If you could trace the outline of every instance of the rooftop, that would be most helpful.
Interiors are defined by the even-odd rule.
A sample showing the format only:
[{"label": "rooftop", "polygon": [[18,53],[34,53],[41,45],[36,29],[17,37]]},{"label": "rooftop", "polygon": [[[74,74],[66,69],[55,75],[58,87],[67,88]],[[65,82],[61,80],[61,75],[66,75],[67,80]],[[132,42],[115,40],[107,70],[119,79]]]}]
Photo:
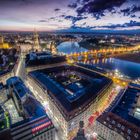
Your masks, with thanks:
[{"label": "rooftop", "polygon": [[53,55],[47,52],[32,52],[26,55],[26,59],[25,64],[26,62],[26,67],[32,67],[40,65],[52,64],[56,63],[65,62],[66,60],[65,56]]},{"label": "rooftop", "polygon": [[109,86],[112,82],[111,80],[94,72],[92,72],[86,69],[76,66],[63,65],[63,66],[56,67],[44,69],[42,70],[37,70],[29,73],[29,76],[33,78],[42,85],[42,87],[49,90],[50,91],[49,93],[50,97],[54,99],[57,103],[59,107],[63,107],[60,109],[64,111],[67,115],[72,111],[81,107],[81,108],[88,104],[88,103],[92,101],[104,90],[106,86]]},{"label": "rooftop", "polygon": [[40,103],[41,102],[38,102],[30,91],[24,84],[22,80],[18,77],[12,77],[7,80],[7,84],[8,86],[12,86],[13,88],[14,95],[16,96],[16,97],[21,103],[24,109],[24,112],[28,118],[37,118],[41,116],[46,115],[45,109],[43,107]]},{"label": "rooftop", "polygon": [[[15,102],[16,101],[14,98],[10,98],[10,100],[7,96],[7,89],[5,88],[6,90],[0,90],[0,103],[2,106],[3,107],[0,106],[0,133],[0,138],[5,140],[6,136],[12,136],[12,138],[10,137],[9,139],[15,138],[19,137],[19,139],[21,138],[26,139],[26,137],[31,137],[32,135],[36,135],[50,129],[54,128],[54,126],[52,122],[49,118],[40,102],[37,101],[29,90],[30,89],[27,89],[22,80],[18,77],[12,77],[7,80],[7,84],[8,88],[13,87],[9,90],[12,90],[13,96],[18,97],[17,100],[19,100],[19,102]],[[19,114],[18,109],[16,107],[20,101],[21,105],[23,109],[21,109],[26,115],[27,113],[26,117],[23,115]],[[10,129],[6,129],[7,128],[11,128]],[[7,130],[9,131],[7,132],[6,130]],[[30,136],[28,136],[29,133]],[[2,131],[1,130],[5,129]],[[21,86],[21,90],[20,88]]]},{"label": "rooftop", "polygon": [[[126,129],[129,129],[134,132],[140,134],[140,108],[137,108],[137,103],[140,96],[140,87],[138,90],[139,85],[134,84],[130,84],[126,90],[122,93],[124,95],[118,100],[120,101],[116,101],[116,103],[110,111],[105,113],[98,118],[97,120],[104,124],[105,125],[109,126],[112,129],[117,127],[117,124],[120,124],[120,127],[123,126],[124,131],[125,133]],[[118,132],[120,128],[118,126]],[[116,122],[115,124],[111,122]]]}]

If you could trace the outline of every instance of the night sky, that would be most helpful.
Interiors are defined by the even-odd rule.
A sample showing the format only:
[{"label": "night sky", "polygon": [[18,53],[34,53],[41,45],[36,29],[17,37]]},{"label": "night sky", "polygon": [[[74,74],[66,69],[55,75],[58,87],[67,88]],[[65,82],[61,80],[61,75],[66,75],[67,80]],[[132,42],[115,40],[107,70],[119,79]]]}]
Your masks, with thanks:
[{"label": "night sky", "polygon": [[127,30],[140,31],[140,0],[0,0],[0,30],[11,30],[28,31],[32,31],[35,27],[39,31],[54,31],[58,30],[63,31],[88,31],[103,30],[110,31]]}]

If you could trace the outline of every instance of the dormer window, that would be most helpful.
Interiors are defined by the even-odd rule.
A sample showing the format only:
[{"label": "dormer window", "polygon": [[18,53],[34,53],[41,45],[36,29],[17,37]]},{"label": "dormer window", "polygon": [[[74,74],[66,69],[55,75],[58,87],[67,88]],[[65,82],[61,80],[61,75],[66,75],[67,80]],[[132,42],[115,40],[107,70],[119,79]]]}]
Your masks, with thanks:
[{"label": "dormer window", "polygon": [[139,134],[138,136],[138,133],[136,133],[134,134],[135,138],[138,138]]},{"label": "dormer window", "polygon": [[131,130],[129,128],[127,131],[128,134],[131,134]]}]

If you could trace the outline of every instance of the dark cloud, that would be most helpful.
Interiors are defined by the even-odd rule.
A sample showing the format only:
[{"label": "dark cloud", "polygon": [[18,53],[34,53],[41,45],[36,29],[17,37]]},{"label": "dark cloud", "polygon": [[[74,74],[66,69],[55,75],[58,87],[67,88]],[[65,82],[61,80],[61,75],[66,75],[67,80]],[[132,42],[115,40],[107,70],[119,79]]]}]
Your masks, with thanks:
[{"label": "dark cloud", "polygon": [[71,8],[76,8],[77,7],[77,3],[71,3],[73,4],[69,4],[68,7]]},{"label": "dark cloud", "polygon": [[53,20],[57,17],[52,17],[49,19]]},{"label": "dark cloud", "polygon": [[75,16],[68,15],[70,16],[65,16],[65,19],[70,20],[71,20],[74,25],[75,23],[76,22],[80,20],[85,19],[88,17],[79,16],[75,17]]},{"label": "dark cloud", "polygon": [[79,8],[73,7],[75,6],[74,4],[76,3],[73,3],[74,6],[71,7],[76,8],[77,14],[80,16],[86,14],[90,14],[94,16],[95,17],[97,18],[95,19],[99,19],[103,16],[105,16],[104,14],[105,10],[109,10],[107,11],[114,13],[116,12],[114,8],[116,7],[120,7],[121,5],[127,1],[128,0],[96,0],[92,1],[88,0],[77,0],[77,4],[79,2],[81,6],[77,7]]},{"label": "dark cloud", "polygon": [[67,15],[61,15],[58,17],[65,17]]},{"label": "dark cloud", "polygon": [[12,4],[19,5],[23,4],[23,5],[27,4],[25,5],[32,4],[34,2],[31,0],[0,0],[0,5],[5,5],[5,3],[8,7],[12,2]]},{"label": "dark cloud", "polygon": [[39,22],[47,22],[47,20],[39,20]]},{"label": "dark cloud", "polygon": [[134,18],[136,17],[136,15],[132,15],[129,17]]},{"label": "dark cloud", "polygon": [[133,14],[140,11],[140,6],[136,6],[134,5],[132,6],[127,8],[120,11],[122,12],[124,16],[128,16],[135,17],[135,14]]},{"label": "dark cloud", "polygon": [[98,28],[96,27],[101,28],[115,29],[119,27],[122,28],[126,28],[131,27],[140,26],[140,22],[135,21],[131,20],[129,23],[119,24],[115,24],[107,26],[95,26],[92,28]]},{"label": "dark cloud", "polygon": [[54,9],[54,11],[61,11],[59,10],[61,9],[58,8]]}]

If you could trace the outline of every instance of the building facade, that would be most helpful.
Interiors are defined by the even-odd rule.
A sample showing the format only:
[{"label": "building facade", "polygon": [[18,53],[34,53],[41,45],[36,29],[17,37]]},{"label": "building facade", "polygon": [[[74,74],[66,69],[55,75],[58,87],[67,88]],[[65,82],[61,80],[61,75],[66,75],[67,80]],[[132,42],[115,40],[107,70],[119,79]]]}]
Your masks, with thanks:
[{"label": "building facade", "polygon": [[[60,104],[58,105],[57,101],[56,101],[49,95],[52,94],[50,90],[46,88],[29,75],[28,76],[27,80],[29,85],[32,89],[34,91],[36,91],[36,96],[38,96],[42,102],[46,101],[49,107],[49,110],[48,108],[49,113],[52,117],[55,120],[62,130],[64,135],[64,139],[69,139],[73,138],[78,130],[80,121],[84,121],[85,126],[86,128],[89,124],[89,118],[95,113],[99,111],[100,111],[100,104],[102,103],[103,99],[107,97],[110,93],[113,87],[112,82],[105,87],[104,88],[96,98],[91,101],[90,103],[85,106],[80,107],[75,111],[73,111],[70,116],[65,115],[65,109]],[[60,105],[61,106],[61,110],[60,107]]]},{"label": "building facade", "polygon": [[[127,89],[122,92],[120,97],[114,104],[113,103],[111,108],[97,119],[94,127],[94,131],[98,134],[98,137],[100,137],[104,139],[105,140],[139,140],[140,138],[140,110],[138,106],[137,105],[139,102],[140,96],[139,91],[140,93],[140,87],[139,85],[131,84],[127,87]],[[136,114],[138,115],[135,115]]]},{"label": "building facade", "polygon": [[12,137],[13,140],[32,140],[30,139],[37,140],[55,140],[55,129],[53,124],[51,120],[46,113],[45,109],[43,107],[40,102],[36,99],[32,93],[26,86],[22,80],[18,77],[12,77],[7,80],[8,93],[13,100],[15,106],[18,112],[19,116],[23,117],[23,120],[17,122],[13,124],[11,124],[10,129],[10,133]]}]

